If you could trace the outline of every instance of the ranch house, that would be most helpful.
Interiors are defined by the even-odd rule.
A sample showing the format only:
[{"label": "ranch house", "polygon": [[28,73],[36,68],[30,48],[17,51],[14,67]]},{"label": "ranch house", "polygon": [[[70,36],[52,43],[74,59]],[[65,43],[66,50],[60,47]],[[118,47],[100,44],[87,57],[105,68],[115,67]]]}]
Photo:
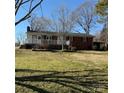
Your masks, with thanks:
[{"label": "ranch house", "polygon": [[27,29],[27,37],[26,44],[31,48],[36,45],[38,45],[41,47],[39,48],[44,48],[57,49],[61,49],[62,45],[62,41],[63,42],[65,49],[67,45],[68,46],[69,46],[74,48],[78,50],[91,50],[93,45],[93,37],[92,35],[88,35],[81,33],[66,33],[66,34],[62,36],[61,33],[56,32],[44,31],[34,31]]}]

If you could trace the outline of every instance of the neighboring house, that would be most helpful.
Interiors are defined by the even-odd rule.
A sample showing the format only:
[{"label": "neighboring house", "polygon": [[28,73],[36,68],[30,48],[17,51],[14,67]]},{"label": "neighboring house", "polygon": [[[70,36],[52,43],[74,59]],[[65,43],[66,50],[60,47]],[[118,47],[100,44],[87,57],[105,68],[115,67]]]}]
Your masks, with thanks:
[{"label": "neighboring house", "polygon": [[79,50],[81,49],[88,50],[92,49],[93,43],[93,37],[92,35],[88,35],[80,33],[67,33],[64,35],[64,39],[62,39],[62,35],[61,34],[57,32],[43,31],[35,31],[27,30],[27,37],[26,44],[32,46],[36,45],[40,45],[43,48],[48,48],[57,49],[61,49],[62,42],[63,42],[65,47],[68,46],[75,48]]},{"label": "neighboring house", "polygon": [[94,38],[93,41],[93,49],[96,50],[108,50],[108,46],[105,41],[104,41],[97,39]]},{"label": "neighboring house", "polygon": [[100,34],[98,34],[95,38],[94,36],[93,43],[93,49],[96,50],[108,50],[108,32],[106,31],[101,31]]}]

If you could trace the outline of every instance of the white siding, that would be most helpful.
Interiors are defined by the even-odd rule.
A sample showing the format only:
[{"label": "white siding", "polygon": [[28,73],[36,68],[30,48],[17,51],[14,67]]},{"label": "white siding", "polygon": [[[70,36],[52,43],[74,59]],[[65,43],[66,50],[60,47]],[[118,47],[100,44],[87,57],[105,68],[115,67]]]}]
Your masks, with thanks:
[{"label": "white siding", "polygon": [[27,34],[27,43],[32,43],[32,35],[31,34]]},{"label": "white siding", "polygon": [[[32,32],[34,33],[27,33],[27,43],[33,44],[31,43],[33,43],[32,40],[33,42],[32,37],[33,35],[37,35],[37,39],[36,43],[39,44],[43,45],[46,44],[52,44],[56,45],[57,44],[61,44],[61,40],[57,38],[57,40],[51,40],[50,37],[53,36],[57,36],[53,34],[40,33],[36,33]],[[47,35],[48,37],[48,39],[44,40],[42,36],[44,35]],[[38,39],[39,35],[41,37],[42,38]],[[62,37],[61,36],[61,38],[62,38]]]}]

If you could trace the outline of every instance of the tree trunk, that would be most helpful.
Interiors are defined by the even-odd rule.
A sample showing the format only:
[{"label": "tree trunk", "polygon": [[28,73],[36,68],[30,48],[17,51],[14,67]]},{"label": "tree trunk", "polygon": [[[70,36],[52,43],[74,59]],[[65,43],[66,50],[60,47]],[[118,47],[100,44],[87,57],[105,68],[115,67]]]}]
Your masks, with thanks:
[{"label": "tree trunk", "polygon": [[64,49],[64,35],[62,38],[62,52]]}]

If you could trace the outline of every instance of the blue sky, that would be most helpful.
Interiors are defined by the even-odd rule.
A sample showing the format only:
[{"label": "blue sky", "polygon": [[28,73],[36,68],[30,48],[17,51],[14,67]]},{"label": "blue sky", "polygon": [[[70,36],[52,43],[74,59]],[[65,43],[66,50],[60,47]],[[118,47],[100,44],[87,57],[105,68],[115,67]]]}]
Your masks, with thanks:
[{"label": "blue sky", "polygon": [[[60,6],[64,5],[65,6],[71,10],[73,10],[78,7],[78,6],[84,2],[84,0],[45,0],[42,2],[42,6],[43,16],[44,16],[48,18],[50,18],[52,14],[54,14]],[[20,33],[23,34],[25,33],[28,25],[29,25],[28,21],[25,21],[21,23],[15,27],[16,32],[16,36],[17,38]],[[26,11],[27,5],[23,7],[22,7],[19,12],[15,19],[17,20],[19,17],[23,16]],[[41,8],[39,6],[34,12],[36,15],[41,16],[42,16]],[[97,25],[93,31],[90,33],[93,34],[97,31],[100,31],[102,27],[102,25]]]}]

